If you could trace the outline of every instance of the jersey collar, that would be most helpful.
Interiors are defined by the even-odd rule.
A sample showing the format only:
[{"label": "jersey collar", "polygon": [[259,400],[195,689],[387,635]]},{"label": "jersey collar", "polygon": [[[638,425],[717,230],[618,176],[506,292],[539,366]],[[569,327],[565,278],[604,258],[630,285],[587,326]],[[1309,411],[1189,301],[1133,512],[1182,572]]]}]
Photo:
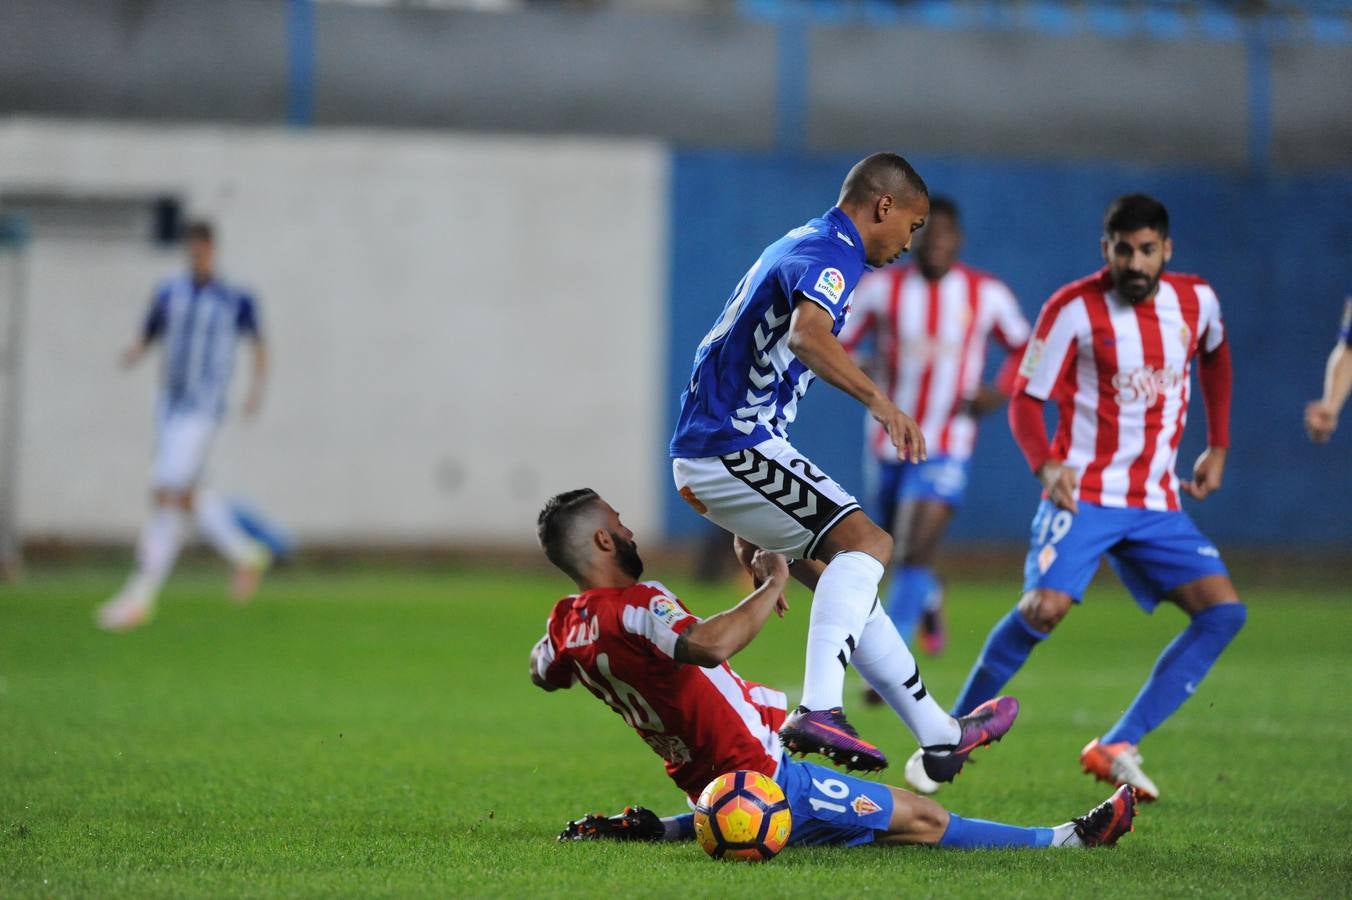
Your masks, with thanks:
[{"label": "jersey collar", "polygon": [[822,218],[832,226],[831,237],[851,246],[862,259],[864,253],[862,237],[852,221],[839,207],[835,205]]}]

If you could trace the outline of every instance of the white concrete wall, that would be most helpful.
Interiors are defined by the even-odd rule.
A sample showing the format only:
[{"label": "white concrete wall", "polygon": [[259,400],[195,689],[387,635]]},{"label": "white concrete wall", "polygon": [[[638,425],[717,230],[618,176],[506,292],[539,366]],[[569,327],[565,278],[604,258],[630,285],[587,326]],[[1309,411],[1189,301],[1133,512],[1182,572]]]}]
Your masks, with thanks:
[{"label": "white concrete wall", "polygon": [[[223,273],[256,288],[275,356],[274,378],[264,413],[255,423],[229,419],[214,456],[211,481],[227,492],[242,492],[310,541],[530,543],[538,505],[552,492],[586,483],[608,495],[637,531],[656,532],[666,479],[660,418],[667,220],[666,153],[656,143],[338,131],[305,132],[0,120],[0,195],[37,188],[75,193],[176,193],[219,225]],[[30,283],[20,464],[19,521],[27,537],[127,538],[143,518],[155,366],[128,375],[114,368],[118,351],[135,334],[153,281],[180,261],[146,243],[45,237],[39,230],[27,256]],[[236,397],[248,368],[244,354],[236,371]]]}]

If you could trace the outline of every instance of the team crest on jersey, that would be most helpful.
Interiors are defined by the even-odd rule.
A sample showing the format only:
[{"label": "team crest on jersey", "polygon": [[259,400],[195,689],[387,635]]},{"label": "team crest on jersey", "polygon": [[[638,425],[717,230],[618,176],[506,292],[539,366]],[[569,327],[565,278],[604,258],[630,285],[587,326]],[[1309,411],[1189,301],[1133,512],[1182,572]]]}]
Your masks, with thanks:
[{"label": "team crest on jersey", "polygon": [[850,804],[853,810],[857,816],[863,817],[880,811],[881,807],[867,795],[859,794]]},{"label": "team crest on jersey", "polygon": [[1057,551],[1050,543],[1042,548],[1038,556],[1038,567],[1040,573],[1045,574],[1055,561],[1057,557]]},{"label": "team crest on jersey", "polygon": [[822,270],[816,283],[814,289],[833,304],[840,303],[845,287],[845,280],[841,271],[831,266]]},{"label": "team crest on jersey", "polygon": [[649,608],[652,615],[666,626],[671,627],[677,622],[684,618],[686,614],[674,600],[666,596],[659,595],[650,601]]},{"label": "team crest on jersey", "polygon": [[1192,332],[1186,324],[1183,324],[1180,328],[1179,335],[1182,342],[1185,347],[1190,346],[1192,338]]},{"label": "team crest on jersey", "polygon": [[1030,378],[1039,364],[1044,347],[1044,342],[1038,338],[1029,342],[1019,368],[1019,375],[1025,378]]}]

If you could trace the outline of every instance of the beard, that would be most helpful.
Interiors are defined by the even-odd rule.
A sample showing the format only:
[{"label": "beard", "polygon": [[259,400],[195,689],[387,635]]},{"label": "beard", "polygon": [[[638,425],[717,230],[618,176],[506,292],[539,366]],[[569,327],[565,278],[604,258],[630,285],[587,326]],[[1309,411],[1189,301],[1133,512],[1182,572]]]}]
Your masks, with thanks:
[{"label": "beard", "polygon": [[1123,298],[1134,304],[1142,301],[1153,294],[1157,288],[1162,272],[1152,277],[1135,273],[1125,273],[1117,279],[1114,286],[1118,294]]},{"label": "beard", "polygon": [[612,538],[615,542],[616,547],[615,554],[617,563],[625,573],[636,580],[640,579],[644,570],[643,563],[637,551],[636,542],[623,540],[618,534],[611,532]]}]

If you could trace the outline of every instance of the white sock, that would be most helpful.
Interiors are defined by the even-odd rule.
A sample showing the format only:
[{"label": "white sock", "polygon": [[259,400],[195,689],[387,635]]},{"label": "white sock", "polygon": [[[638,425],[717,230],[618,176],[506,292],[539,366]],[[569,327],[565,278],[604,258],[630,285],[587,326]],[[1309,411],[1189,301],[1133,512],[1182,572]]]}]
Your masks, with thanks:
[{"label": "white sock", "polygon": [[956,720],[940,707],[923,683],[915,658],[900,636],[893,622],[879,603],[868,619],[852,660],[854,666],[870,685],[904,721],[922,746],[953,745],[960,739],[961,729]]},{"label": "white sock", "polygon": [[227,503],[215,492],[203,489],[198,491],[194,505],[197,526],[215,550],[234,566],[257,564],[259,555],[257,544],[238,525]]},{"label": "white sock", "polygon": [[1083,842],[1076,832],[1074,823],[1066,823],[1053,828],[1053,838],[1050,846],[1054,848],[1061,847],[1067,847],[1076,848],[1084,846]]},{"label": "white sock", "polygon": [[802,705],[812,711],[842,706],[845,670],[854,651],[877,595],[877,589],[884,572],[884,566],[868,554],[858,551],[846,551],[836,555],[824,569],[816,585],[810,614]]},{"label": "white sock", "polygon": [[153,603],[173,567],[182,546],[187,523],[184,511],[177,507],[161,506],[154,509],[142,530],[137,545],[137,567],[128,583],[127,592],[139,602],[147,604]]}]

